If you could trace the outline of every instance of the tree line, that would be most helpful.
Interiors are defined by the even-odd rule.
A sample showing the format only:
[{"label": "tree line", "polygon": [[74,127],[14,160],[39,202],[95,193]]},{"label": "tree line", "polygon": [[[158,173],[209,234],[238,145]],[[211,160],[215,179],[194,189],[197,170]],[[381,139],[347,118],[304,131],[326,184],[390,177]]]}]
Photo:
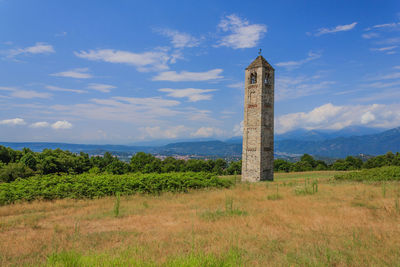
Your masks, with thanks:
[{"label": "tree line", "polygon": [[[131,158],[129,163],[120,160],[108,152],[101,156],[94,156],[90,157],[87,153],[81,152],[77,154],[59,149],[45,149],[41,152],[34,152],[27,148],[21,150],[14,150],[8,147],[0,146],[0,182],[10,182],[20,178],[24,178],[39,174],[43,175],[55,173],[75,174],[88,173],[99,173],[124,174],[132,172],[149,173],[192,172],[205,172],[214,173],[218,175],[232,175],[241,173],[241,161],[236,161],[228,162],[223,159],[208,160],[198,159],[180,160],[172,157],[168,157],[162,160],[150,154],[142,152],[137,153]],[[385,166],[400,166],[400,154],[388,152],[387,154],[371,158],[364,162],[360,158],[349,156],[344,159],[338,159],[332,164],[328,164],[321,160],[314,159],[311,155],[305,154],[301,157],[299,161],[293,163],[282,159],[276,159],[274,162],[274,171],[279,172],[289,172],[321,170],[356,170],[366,168],[373,168]]]},{"label": "tree line", "polygon": [[190,159],[185,161],[169,157],[162,160],[150,154],[139,152],[132,156],[129,163],[120,160],[108,152],[101,156],[94,156],[90,157],[87,153],[81,152],[77,154],[59,149],[45,149],[41,152],[34,152],[27,148],[20,151],[12,149],[8,147],[0,146],[0,182],[10,182],[20,178],[24,178],[39,174],[43,175],[57,173],[73,174],[92,173],[126,174],[131,172],[150,173],[191,172],[203,172],[214,173],[219,175],[240,173],[241,169],[241,162],[228,162],[223,159],[210,160]]}]

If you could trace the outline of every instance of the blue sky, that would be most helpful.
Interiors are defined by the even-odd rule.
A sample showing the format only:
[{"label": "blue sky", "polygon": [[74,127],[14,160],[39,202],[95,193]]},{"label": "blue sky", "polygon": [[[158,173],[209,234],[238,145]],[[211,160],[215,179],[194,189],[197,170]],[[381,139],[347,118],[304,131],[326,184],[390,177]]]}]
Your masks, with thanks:
[{"label": "blue sky", "polygon": [[84,143],[106,143],[125,144],[158,139],[227,138],[241,134],[241,123],[243,119],[244,69],[256,58],[258,49],[262,47],[263,55],[275,68],[275,133],[282,133],[300,128],[311,129],[338,129],[358,125],[370,127],[389,128],[400,126],[400,1],[395,1],[131,1],[58,1],[0,0],[0,141],[48,141]]}]

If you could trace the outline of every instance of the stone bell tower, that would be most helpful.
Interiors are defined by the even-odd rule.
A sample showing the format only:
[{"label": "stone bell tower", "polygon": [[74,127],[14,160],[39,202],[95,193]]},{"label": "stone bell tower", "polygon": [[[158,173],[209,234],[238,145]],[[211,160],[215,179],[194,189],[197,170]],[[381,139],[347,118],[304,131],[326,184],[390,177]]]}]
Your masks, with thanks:
[{"label": "stone bell tower", "polygon": [[245,69],[245,88],[244,111],[243,145],[242,160],[242,181],[246,181],[253,182],[267,180],[273,180],[274,143],[274,68],[260,55]]}]

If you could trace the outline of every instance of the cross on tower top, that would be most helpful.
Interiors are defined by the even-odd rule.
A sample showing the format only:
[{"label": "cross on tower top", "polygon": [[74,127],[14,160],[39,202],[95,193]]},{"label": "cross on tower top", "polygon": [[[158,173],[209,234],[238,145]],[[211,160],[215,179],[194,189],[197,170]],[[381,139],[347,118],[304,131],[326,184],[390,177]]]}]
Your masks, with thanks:
[{"label": "cross on tower top", "polygon": [[261,55],[262,49],[260,47],[258,54]]}]

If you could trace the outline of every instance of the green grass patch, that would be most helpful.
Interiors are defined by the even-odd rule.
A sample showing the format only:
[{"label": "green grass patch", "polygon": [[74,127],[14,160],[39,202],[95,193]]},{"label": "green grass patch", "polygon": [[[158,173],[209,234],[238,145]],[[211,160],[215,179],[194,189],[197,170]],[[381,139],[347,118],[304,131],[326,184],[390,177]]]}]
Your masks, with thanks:
[{"label": "green grass patch", "polygon": [[152,266],[179,267],[212,266],[219,266],[223,267],[234,266],[243,266],[244,262],[242,254],[244,254],[239,249],[233,248],[219,255],[210,253],[198,252],[193,252],[179,256],[169,257],[167,261],[161,264],[150,259],[144,260],[134,252],[128,251],[116,255],[112,255],[104,253],[101,254],[97,253],[84,254],[74,251],[64,251],[51,254],[48,258],[45,266],[80,266],[84,267],[99,266]]},{"label": "green grass patch", "polygon": [[159,174],[155,173],[147,174],[135,173],[120,175],[103,174],[59,175],[36,176],[25,179],[19,179],[13,182],[0,184],[0,205],[10,204],[19,201],[30,201],[38,199],[47,200],[69,198],[77,199],[86,198],[96,198],[115,195],[118,191],[121,195],[128,195],[138,193],[158,194],[164,192],[186,192],[192,189],[196,189],[212,187],[220,188],[232,186],[233,182],[228,179],[222,179],[210,173],[198,173],[187,172],[183,173],[169,173]]},{"label": "green grass patch", "polygon": [[200,217],[206,220],[213,221],[226,217],[237,216],[244,216],[248,214],[247,212],[234,207],[232,198],[227,197],[226,199],[225,206],[225,210],[220,210],[220,209],[213,211],[206,211],[200,214]]},{"label": "green grass patch", "polygon": [[315,180],[311,182],[310,183],[309,179],[305,179],[304,186],[300,186],[295,188],[294,191],[295,195],[312,195],[317,193],[318,191],[318,180]]},{"label": "green grass patch", "polygon": [[348,172],[343,174],[335,175],[334,178],[335,180],[344,181],[372,181],[370,182],[379,181],[400,181],[400,166],[386,166],[388,167],[383,167],[371,169],[367,169],[360,171]]}]

